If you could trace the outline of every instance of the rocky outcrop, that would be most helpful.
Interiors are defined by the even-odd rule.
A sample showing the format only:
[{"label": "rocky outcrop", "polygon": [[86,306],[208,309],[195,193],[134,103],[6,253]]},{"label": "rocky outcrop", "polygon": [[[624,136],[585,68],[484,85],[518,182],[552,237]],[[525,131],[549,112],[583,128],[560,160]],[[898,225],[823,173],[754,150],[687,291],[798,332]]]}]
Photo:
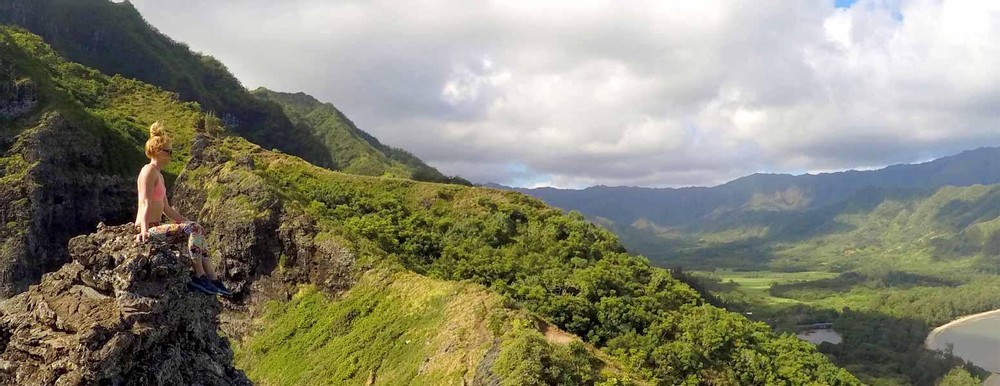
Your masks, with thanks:
[{"label": "rocky outcrop", "polygon": [[57,271],[45,275],[40,283],[0,305],[0,384],[47,385],[103,384],[120,385],[250,385],[243,372],[232,366],[233,354],[226,339],[219,336],[217,318],[221,307],[215,297],[189,291],[186,287],[189,277],[188,259],[174,246],[162,244],[137,244],[134,240],[135,231],[129,226],[109,227],[100,224],[96,233],[73,238],[68,245],[73,260]]},{"label": "rocky outcrop", "polygon": [[60,113],[50,112],[45,114],[34,124],[20,133],[0,164],[9,166],[0,173],[0,222],[4,229],[0,230],[0,297],[7,298],[22,291],[30,284],[36,283],[43,273],[57,269],[68,260],[65,243],[73,236],[93,231],[93,226],[99,222],[123,223],[134,215],[135,186],[133,181],[109,169],[111,163],[102,150],[109,138],[101,138],[67,120]]}]

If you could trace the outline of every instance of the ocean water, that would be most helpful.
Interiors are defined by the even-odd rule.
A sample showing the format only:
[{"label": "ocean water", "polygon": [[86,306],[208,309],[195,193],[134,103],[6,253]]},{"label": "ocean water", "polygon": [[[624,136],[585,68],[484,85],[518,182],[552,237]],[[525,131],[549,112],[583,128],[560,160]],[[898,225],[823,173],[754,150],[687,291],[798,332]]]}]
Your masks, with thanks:
[{"label": "ocean water", "polygon": [[932,349],[945,350],[950,347],[954,354],[979,366],[994,373],[1000,373],[1000,315],[991,315],[993,316],[973,320],[955,325],[942,330],[928,342],[928,347]]}]

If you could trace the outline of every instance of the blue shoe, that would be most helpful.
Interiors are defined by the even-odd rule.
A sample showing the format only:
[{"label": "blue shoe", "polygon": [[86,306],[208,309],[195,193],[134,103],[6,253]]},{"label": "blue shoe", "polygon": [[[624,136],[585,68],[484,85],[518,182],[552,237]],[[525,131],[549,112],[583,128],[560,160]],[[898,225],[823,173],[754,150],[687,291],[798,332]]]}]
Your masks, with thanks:
[{"label": "blue shoe", "polygon": [[208,288],[204,285],[205,283],[204,279],[200,278],[193,278],[186,284],[189,289],[211,295],[216,293],[216,292]]},{"label": "blue shoe", "polygon": [[211,283],[215,288],[219,294],[225,297],[228,297],[233,295],[233,294],[230,290],[225,287],[223,283],[219,280],[211,280]]}]

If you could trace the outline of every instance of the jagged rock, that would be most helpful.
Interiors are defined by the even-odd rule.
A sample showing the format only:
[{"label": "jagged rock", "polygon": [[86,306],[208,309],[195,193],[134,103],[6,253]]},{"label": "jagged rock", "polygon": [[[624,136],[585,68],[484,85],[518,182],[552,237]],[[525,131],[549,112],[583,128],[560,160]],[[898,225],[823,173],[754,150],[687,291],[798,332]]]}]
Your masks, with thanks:
[{"label": "jagged rock", "polygon": [[130,226],[105,227],[101,224],[96,233],[73,238],[68,245],[72,261],[55,272],[44,275],[41,282],[23,293],[0,304],[0,384],[43,385],[107,384],[116,385],[250,385],[249,379],[232,365],[233,354],[227,340],[219,336],[217,318],[221,308],[215,297],[189,291],[186,287],[190,277],[187,259],[175,246],[156,243],[140,245],[134,241],[135,230]]}]

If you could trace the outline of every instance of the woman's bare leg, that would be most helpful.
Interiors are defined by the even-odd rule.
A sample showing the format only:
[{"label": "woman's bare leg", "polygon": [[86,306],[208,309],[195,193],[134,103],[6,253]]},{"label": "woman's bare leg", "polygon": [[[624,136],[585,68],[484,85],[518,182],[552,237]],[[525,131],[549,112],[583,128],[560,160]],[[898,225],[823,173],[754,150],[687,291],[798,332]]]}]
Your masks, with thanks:
[{"label": "woman's bare leg", "polygon": [[188,245],[191,258],[194,264],[196,275],[200,276],[204,275],[211,280],[217,280],[218,278],[210,262],[207,248],[205,244],[205,233],[203,228],[198,223],[192,222],[186,222],[184,225],[186,230],[190,235]]},{"label": "woman's bare leg", "polygon": [[207,275],[210,280],[218,280],[218,277],[211,263],[208,259],[204,259],[201,263],[202,272]]},{"label": "woman's bare leg", "polygon": [[204,276],[206,272],[200,259],[196,257],[191,259],[191,261],[193,268],[195,272],[195,276],[198,277]]}]

